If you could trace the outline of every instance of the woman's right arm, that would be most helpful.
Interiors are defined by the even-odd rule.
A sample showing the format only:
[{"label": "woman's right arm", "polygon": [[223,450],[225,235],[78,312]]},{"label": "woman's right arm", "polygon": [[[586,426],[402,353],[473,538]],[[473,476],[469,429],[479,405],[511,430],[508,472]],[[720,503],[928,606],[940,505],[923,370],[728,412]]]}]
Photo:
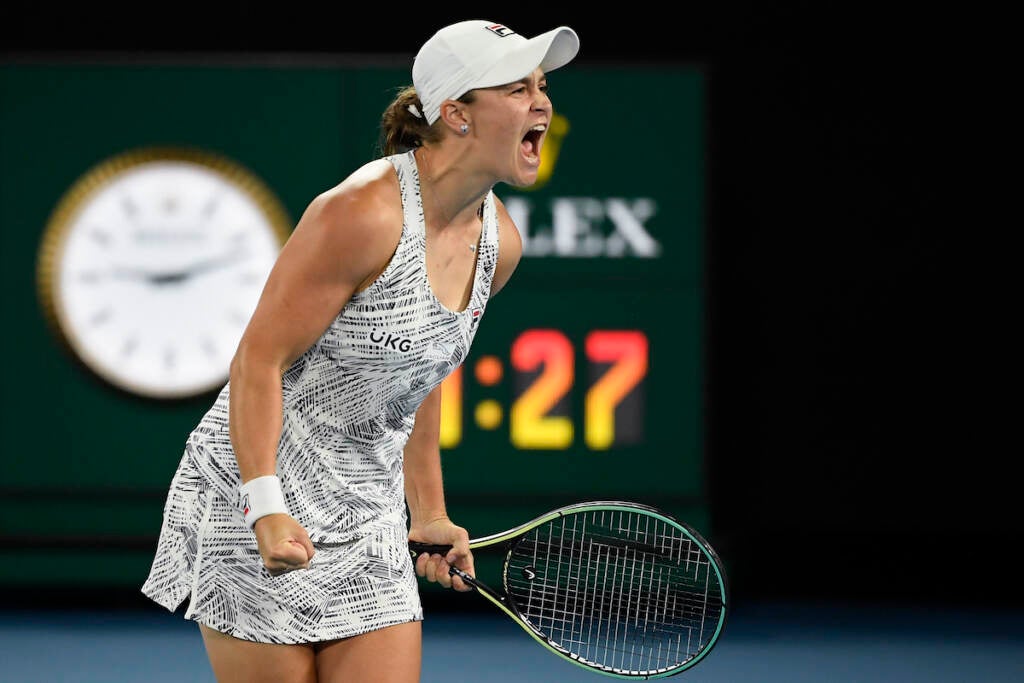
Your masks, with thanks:
[{"label": "woman's right arm", "polygon": [[[276,474],[276,455],[282,427],[282,373],[316,341],[353,294],[378,274],[389,259],[401,234],[401,210],[397,214],[397,228],[387,177],[369,166],[311,202],[279,255],[231,363],[229,418],[231,438],[243,484],[257,477]],[[259,518],[253,527],[265,565],[272,573],[307,567],[314,551],[306,532],[290,515],[278,513]]]}]

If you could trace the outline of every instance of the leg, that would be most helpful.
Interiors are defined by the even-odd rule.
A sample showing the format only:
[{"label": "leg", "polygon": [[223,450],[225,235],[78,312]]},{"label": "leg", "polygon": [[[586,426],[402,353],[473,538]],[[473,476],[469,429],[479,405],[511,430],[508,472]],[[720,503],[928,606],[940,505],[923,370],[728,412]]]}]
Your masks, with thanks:
[{"label": "leg", "polygon": [[409,622],[388,627],[350,638],[322,643],[317,648],[316,660],[320,683],[339,683],[355,681],[362,683],[417,683],[420,678],[422,643],[421,622]]},{"label": "leg", "polygon": [[290,645],[258,643],[242,640],[200,625],[202,636],[213,671],[218,683],[317,683],[315,656],[311,645]]}]

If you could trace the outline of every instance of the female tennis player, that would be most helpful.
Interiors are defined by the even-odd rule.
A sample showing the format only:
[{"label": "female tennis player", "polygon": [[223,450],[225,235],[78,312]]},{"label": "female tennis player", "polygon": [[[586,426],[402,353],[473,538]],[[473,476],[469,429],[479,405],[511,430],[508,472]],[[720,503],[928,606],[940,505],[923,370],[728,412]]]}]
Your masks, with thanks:
[{"label": "female tennis player", "polygon": [[[448,571],[450,565],[474,574],[467,530],[448,519],[443,492],[439,443],[440,384],[465,359],[489,299],[506,284],[520,260],[522,245],[517,228],[492,188],[499,182],[527,187],[537,180],[541,150],[552,115],[545,74],[573,60],[580,46],[574,30],[564,26],[530,39],[491,21],[464,21],[441,29],[422,45],[412,66],[412,85],[399,93],[381,117],[382,154],[312,200],[280,254],[233,359],[228,382],[191,434],[170,486],[157,551],[142,593],[173,612],[187,597],[185,618],[197,621],[218,682],[413,682],[420,676],[422,611],[416,575],[462,591],[470,588]],[[453,546],[447,556],[423,555],[411,563],[408,540]]]}]

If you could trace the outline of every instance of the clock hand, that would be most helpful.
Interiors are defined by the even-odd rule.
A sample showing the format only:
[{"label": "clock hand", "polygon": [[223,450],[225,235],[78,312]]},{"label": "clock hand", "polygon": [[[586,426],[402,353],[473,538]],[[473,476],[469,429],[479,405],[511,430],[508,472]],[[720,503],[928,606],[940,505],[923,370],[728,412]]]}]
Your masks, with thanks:
[{"label": "clock hand", "polygon": [[119,266],[114,266],[112,273],[115,278],[124,279],[141,280],[159,286],[180,283],[195,275],[224,267],[248,256],[245,252],[237,252],[225,256],[203,260],[177,271],[161,272],[154,272],[139,268]]},{"label": "clock hand", "polygon": [[164,273],[156,273],[140,268],[120,266],[114,266],[112,270],[112,276],[117,279],[136,280],[158,285],[171,284],[180,282],[187,278],[189,274],[187,270],[183,271]]}]

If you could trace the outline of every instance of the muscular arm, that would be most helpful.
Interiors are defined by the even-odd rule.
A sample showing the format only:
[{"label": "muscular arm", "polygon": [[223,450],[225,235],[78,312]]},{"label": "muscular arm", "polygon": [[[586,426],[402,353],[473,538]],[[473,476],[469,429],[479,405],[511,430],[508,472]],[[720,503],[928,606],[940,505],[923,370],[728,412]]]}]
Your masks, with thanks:
[{"label": "muscular arm", "polygon": [[[315,342],[358,288],[381,271],[397,243],[401,222],[400,208],[397,214],[397,228],[391,225],[396,214],[390,204],[386,177],[375,176],[365,167],[334,189],[316,198],[308,207],[279,256],[231,363],[229,419],[231,439],[243,482],[276,472],[276,453],[282,425],[282,373]],[[300,543],[311,557],[312,550],[304,531],[287,515],[275,514],[259,519],[254,527],[268,569],[277,561],[276,550],[285,541],[286,569],[305,564],[290,545]]]},{"label": "muscular arm", "polygon": [[440,400],[441,387],[437,386],[424,400],[417,412],[415,424],[404,451],[405,491],[410,514],[410,524],[413,529],[420,528],[435,520],[447,518],[443,489],[439,444]]},{"label": "muscular arm", "polygon": [[473,558],[468,545],[469,536],[465,528],[453,524],[448,517],[445,503],[439,441],[441,394],[442,387],[438,386],[424,400],[417,412],[415,424],[404,451],[405,492],[410,516],[410,539],[437,544],[449,544],[453,547],[446,557],[421,555],[417,560],[416,568],[419,575],[459,590],[471,590],[457,577],[451,578],[448,572],[449,564],[453,564],[474,575]]}]

